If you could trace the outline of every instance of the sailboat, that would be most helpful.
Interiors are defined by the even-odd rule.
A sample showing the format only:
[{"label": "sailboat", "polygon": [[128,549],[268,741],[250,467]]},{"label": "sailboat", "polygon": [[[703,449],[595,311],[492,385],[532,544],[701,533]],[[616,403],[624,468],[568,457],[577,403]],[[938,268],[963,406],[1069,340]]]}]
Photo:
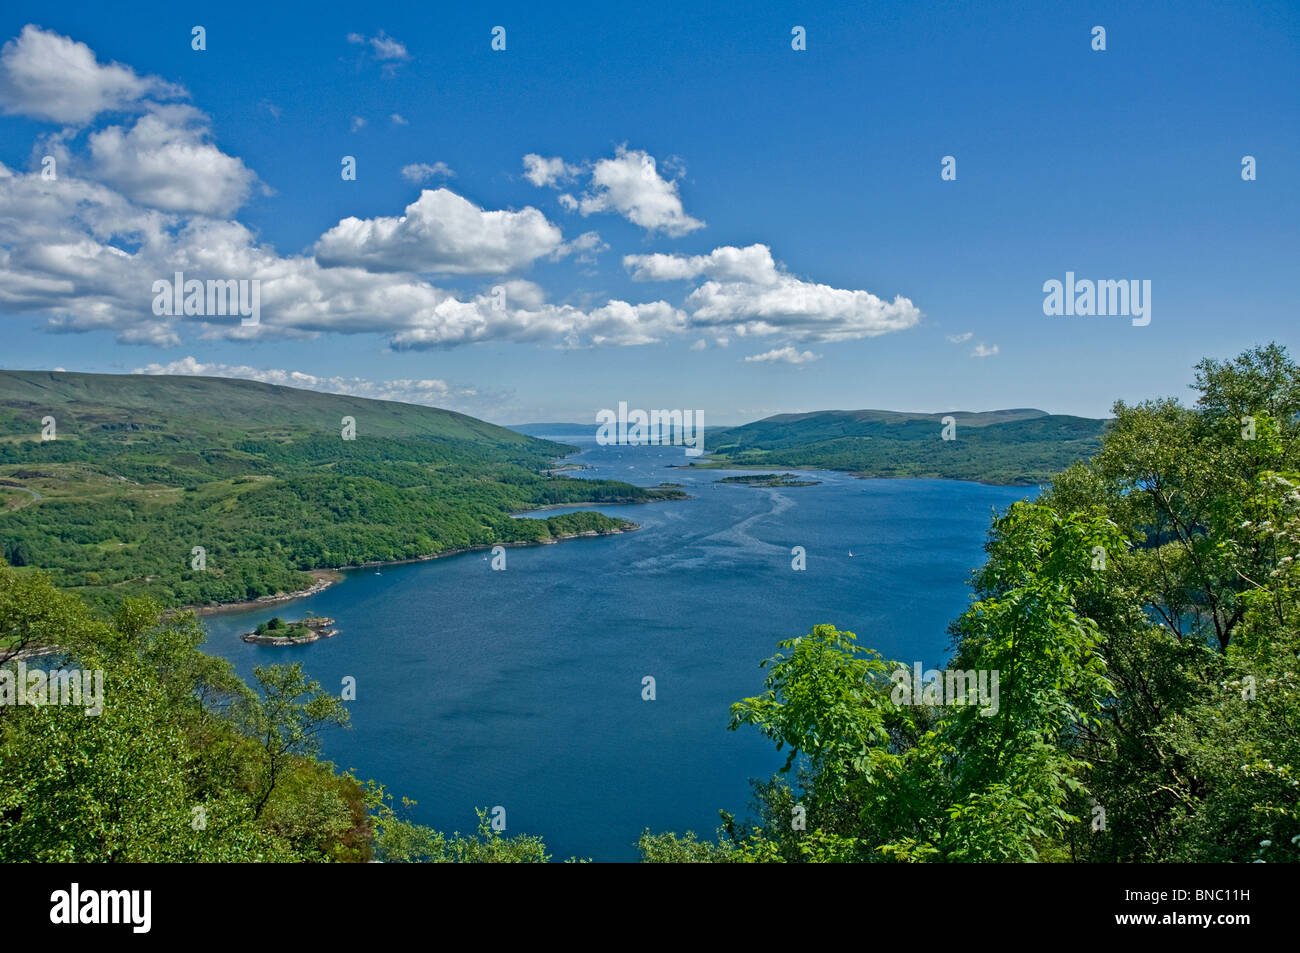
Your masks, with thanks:
[{"label": "sailboat", "polygon": [[850,558],[854,558],[854,555],[850,548],[848,552],[849,559]]}]

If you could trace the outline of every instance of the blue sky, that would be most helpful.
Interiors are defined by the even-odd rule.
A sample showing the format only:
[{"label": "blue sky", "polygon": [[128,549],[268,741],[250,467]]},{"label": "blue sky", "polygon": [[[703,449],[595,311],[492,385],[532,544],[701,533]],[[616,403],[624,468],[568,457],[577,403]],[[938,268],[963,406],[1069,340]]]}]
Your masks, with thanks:
[{"label": "blue sky", "polygon": [[[590,419],[605,406],[697,408],[708,423],[733,423],[787,411],[869,407],[928,411],[1033,406],[1056,412],[1104,416],[1114,399],[1186,393],[1194,362],[1274,339],[1299,352],[1294,287],[1300,269],[1300,4],[1263,4],[737,4],[705,11],[690,3],[645,6],[504,4],[472,10],[320,3],[294,10],[233,2],[178,9],[174,4],[10,6],[0,16],[0,366],[114,372],[144,369],[231,374],[438,404],[501,422]],[[243,329],[236,318],[155,316],[151,283],[183,267],[187,277],[260,279],[261,324]],[[1137,328],[1126,316],[1044,316],[1044,281],[1077,277],[1151,281],[1151,324]],[[941,157],[956,157],[956,180],[940,180]],[[207,50],[191,50],[193,25],[205,26]],[[793,26],[806,27],[807,50],[791,50]],[[356,180],[340,177],[342,156],[356,157]],[[1256,157],[1257,180],[1242,181],[1244,155]],[[43,156],[54,156],[58,180],[41,179]],[[1106,51],[1092,50],[1093,26],[1106,27]],[[506,50],[490,49],[495,25],[506,27]]]}]

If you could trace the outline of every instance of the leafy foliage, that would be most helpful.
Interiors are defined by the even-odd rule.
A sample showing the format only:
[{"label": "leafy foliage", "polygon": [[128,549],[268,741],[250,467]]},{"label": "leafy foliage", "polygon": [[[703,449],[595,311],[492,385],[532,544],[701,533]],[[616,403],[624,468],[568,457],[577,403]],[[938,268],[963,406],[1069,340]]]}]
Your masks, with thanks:
[{"label": "leafy foliage", "polygon": [[994,521],[971,605],[952,625],[953,669],[999,672],[1001,702],[993,714],[968,706],[895,705],[881,676],[895,668],[830,625],[819,625],[768,660],[765,693],[732,706],[732,727],[751,725],[791,752],[783,773],[755,787],[754,820],[739,825],[726,813],[715,845],[688,835],[646,835],[640,845],[648,861],[1262,861],[1300,861],[1300,496],[1300,368],[1274,344],[1225,361],[1198,364],[1194,408],[1168,398],[1114,407],[1115,419],[1091,460],[1068,467],[1036,504],[1017,503]]},{"label": "leafy foliage", "polygon": [[[0,703],[0,862],[26,861],[125,862],[318,862],[369,861],[543,862],[549,858],[539,837],[525,835],[507,838],[493,832],[482,815],[478,838],[447,835],[395,818],[385,791],[317,759],[321,733],[347,724],[346,706],[304,675],[299,665],[257,668],[257,692],[244,685],[227,661],[202,653],[203,630],[191,613],[162,618],[157,604],[128,598],[110,622],[96,618],[76,596],[57,592],[41,574],[21,574],[0,563],[0,633],[39,632],[43,644],[58,643],[60,654],[22,660],[30,668],[102,672],[102,711],[87,715],[85,705]],[[2,669],[11,679],[19,669],[16,656]]]}]

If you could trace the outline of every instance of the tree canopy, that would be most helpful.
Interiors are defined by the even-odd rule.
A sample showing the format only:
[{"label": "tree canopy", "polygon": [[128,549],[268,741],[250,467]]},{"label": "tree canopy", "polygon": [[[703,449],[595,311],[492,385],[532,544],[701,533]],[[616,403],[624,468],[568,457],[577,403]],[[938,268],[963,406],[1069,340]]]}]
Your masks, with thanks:
[{"label": "tree canopy", "polygon": [[1300,568],[1300,368],[1275,344],[1224,361],[1204,360],[1197,366],[1194,405],[1167,398],[1114,406],[1115,420],[1092,459],[1068,467],[1036,502],[1013,504],[992,526],[970,606],[952,625],[952,669],[997,671],[1001,703],[991,716],[969,705],[898,706],[890,697],[888,674],[897,668],[831,625],[817,625],[769,659],[764,693],[733,705],[732,728],[755,727],[790,752],[785,772],[755,787],[754,819],[741,824],[725,811],[716,844],[673,834],[644,835],[641,854],[648,861],[1275,861],[1300,859]]}]

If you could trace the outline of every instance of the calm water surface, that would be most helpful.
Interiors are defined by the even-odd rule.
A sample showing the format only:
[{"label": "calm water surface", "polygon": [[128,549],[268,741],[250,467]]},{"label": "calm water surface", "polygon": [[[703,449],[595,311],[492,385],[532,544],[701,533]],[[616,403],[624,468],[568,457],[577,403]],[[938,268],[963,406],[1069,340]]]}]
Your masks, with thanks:
[{"label": "calm water surface", "polygon": [[[642,524],[639,532],[507,550],[507,571],[492,571],[482,551],[421,563],[348,572],[346,580],[308,599],[206,618],[209,651],[228,657],[246,678],[257,664],[296,661],[329,690],[338,691],[345,675],[358,680],[351,727],[325,736],[325,757],[418,802],[412,819],[449,831],[475,828],[474,807],[505,806],[508,833],[541,833],[555,859],[634,860],[641,830],[713,832],[720,808],[744,815],[749,801],[748,778],[770,776],[785,760],[755,730],[727,731],[729,703],[762,690],[761,662],[781,640],[832,622],[889,658],[937,666],[947,657],[946,624],[968,604],[967,578],[979,562],[991,512],[1026,496],[1025,489],[931,480],[858,480],[825,470],[807,474],[822,485],[774,490],[714,484],[734,471],[667,469],[685,460],[682,448],[609,447],[563,436],[560,441],[590,448],[568,460],[593,467],[573,476],[620,479],[641,485],[684,483],[689,501],[591,508]],[[292,649],[247,645],[238,636],[274,614],[294,620],[310,613],[334,617],[340,636]],[[792,546],[807,549],[807,571],[791,571]],[[642,677],[656,678],[657,700],[642,701]]]}]

